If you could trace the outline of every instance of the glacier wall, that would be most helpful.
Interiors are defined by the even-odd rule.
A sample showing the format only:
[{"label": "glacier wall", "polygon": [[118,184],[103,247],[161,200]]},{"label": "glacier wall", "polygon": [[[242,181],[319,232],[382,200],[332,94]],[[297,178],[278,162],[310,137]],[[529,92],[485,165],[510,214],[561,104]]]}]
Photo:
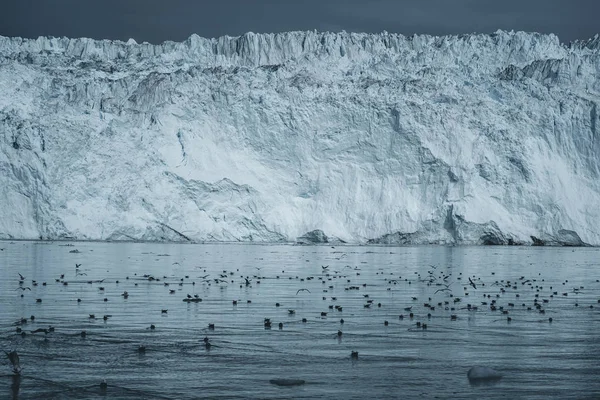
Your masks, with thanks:
[{"label": "glacier wall", "polygon": [[563,46],[555,35],[499,31],[493,34],[438,37],[379,34],[296,32],[205,39],[194,35],[182,43],[167,42],[160,44],[43,37],[33,40],[0,36],[0,238],[51,239],[225,241],[342,241],[354,243],[525,244],[600,244],[600,37]]}]

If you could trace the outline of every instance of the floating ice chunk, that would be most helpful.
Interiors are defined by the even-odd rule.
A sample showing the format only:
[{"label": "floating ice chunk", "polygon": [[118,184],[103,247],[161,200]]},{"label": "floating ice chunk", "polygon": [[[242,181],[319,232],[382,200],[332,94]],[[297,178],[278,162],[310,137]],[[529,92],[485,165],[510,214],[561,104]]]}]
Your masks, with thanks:
[{"label": "floating ice chunk", "polygon": [[279,386],[295,386],[302,385],[306,382],[304,380],[296,379],[271,379],[269,382],[272,384]]},{"label": "floating ice chunk", "polygon": [[470,382],[491,381],[498,380],[502,378],[502,374],[494,369],[487,367],[475,366],[468,370],[467,376]]}]

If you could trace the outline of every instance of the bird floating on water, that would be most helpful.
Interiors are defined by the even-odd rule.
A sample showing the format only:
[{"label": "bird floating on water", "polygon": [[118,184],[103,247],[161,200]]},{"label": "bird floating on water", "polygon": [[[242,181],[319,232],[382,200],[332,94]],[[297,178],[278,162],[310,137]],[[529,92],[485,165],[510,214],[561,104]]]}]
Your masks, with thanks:
[{"label": "bird floating on water", "polygon": [[13,373],[18,375],[21,371],[19,356],[16,350],[14,350],[10,352],[5,352],[11,364],[13,369]]}]

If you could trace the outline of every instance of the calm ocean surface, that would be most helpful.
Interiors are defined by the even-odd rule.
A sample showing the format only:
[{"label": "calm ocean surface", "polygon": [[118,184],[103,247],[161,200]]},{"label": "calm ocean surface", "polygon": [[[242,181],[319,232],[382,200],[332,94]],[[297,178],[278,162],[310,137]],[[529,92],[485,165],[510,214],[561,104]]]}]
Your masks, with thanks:
[{"label": "calm ocean surface", "polygon": [[[356,399],[376,398],[521,399],[600,399],[600,248],[471,247],[395,247],[121,243],[5,242],[0,243],[0,349],[19,352],[22,370],[20,380],[13,377],[7,357],[0,364],[0,398],[39,399],[93,398],[135,399],[257,398]],[[474,365],[490,366],[504,374],[502,379],[492,384],[470,385],[466,372]],[[279,378],[302,379],[305,385],[283,388],[269,382]],[[201,302],[183,302],[189,296],[202,298]],[[54,326],[54,332],[30,332]],[[270,329],[264,327],[265,317],[273,322]],[[358,351],[358,359],[351,359],[351,351]],[[417,327],[417,322],[428,324],[426,329]],[[494,299],[498,310],[489,309]],[[26,279],[19,285],[19,272]],[[534,306],[537,299],[543,314]],[[208,336],[210,349],[203,343]]]}]

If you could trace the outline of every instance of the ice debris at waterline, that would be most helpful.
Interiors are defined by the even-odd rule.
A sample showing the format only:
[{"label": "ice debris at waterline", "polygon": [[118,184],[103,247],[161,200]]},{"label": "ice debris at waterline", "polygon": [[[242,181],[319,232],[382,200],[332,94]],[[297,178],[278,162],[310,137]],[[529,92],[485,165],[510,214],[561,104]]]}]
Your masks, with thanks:
[{"label": "ice debris at waterline", "polygon": [[563,45],[555,35],[500,31],[490,34],[435,37],[423,35],[297,32],[206,39],[193,35],[183,43],[167,42],[162,44],[41,37],[36,40],[0,37],[0,187],[0,238],[202,241],[282,241],[414,244],[418,243],[477,244],[600,245],[600,112],[600,39]]},{"label": "ice debris at waterline", "polygon": [[502,374],[492,368],[479,366],[475,366],[468,370],[467,376],[470,382],[493,381],[498,380],[502,378]]}]

